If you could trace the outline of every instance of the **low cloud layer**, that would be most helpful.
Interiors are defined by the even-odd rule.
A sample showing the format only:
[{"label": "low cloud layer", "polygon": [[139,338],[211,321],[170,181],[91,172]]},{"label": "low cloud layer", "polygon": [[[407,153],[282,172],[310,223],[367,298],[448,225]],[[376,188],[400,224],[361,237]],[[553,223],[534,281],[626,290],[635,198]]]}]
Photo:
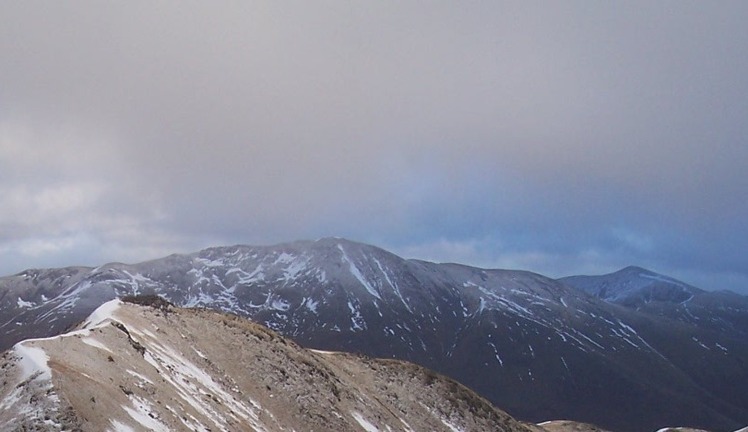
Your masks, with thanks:
[{"label": "low cloud layer", "polygon": [[25,268],[140,260],[222,244],[263,244],[334,235],[374,243],[407,256],[488,266],[524,268],[553,276],[610,271],[633,263],[672,275],[709,289],[726,288],[748,292],[748,229],[744,221],[748,211],[748,133],[744,119],[748,117],[748,8],[743,2],[629,2],[619,5],[572,2],[538,5],[516,2],[481,4],[377,2],[360,5],[345,3],[123,3],[77,2],[73,4],[7,3],[0,10],[0,274],[14,273]]}]

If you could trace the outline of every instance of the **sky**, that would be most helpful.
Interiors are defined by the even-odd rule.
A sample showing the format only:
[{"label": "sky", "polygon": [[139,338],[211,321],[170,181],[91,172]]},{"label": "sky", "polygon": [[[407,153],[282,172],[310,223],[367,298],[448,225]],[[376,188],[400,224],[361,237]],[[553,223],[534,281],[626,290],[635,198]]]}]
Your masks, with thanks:
[{"label": "sky", "polygon": [[0,2],[0,275],[36,268],[139,261],[221,245],[260,245],[337,236],[380,246],[405,257],[489,267],[531,270],[551,277],[605,273],[635,264],[705,288],[748,292],[748,1],[505,2],[379,1],[217,1],[103,2]]}]

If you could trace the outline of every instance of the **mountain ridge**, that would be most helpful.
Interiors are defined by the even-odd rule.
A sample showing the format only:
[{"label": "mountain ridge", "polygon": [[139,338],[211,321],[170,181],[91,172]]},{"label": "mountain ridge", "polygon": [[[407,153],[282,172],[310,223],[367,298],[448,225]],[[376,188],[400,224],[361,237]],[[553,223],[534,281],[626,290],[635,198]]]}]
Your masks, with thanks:
[{"label": "mountain ridge", "polygon": [[[532,272],[494,269],[404,259],[380,248],[335,238],[267,246],[217,247],[132,265],[108,264],[88,270],[34,271],[0,279],[0,331],[6,343],[44,333],[62,332],[88,311],[116,296],[138,293],[156,293],[181,306],[202,306],[249,317],[307,346],[319,349],[357,352],[376,357],[393,357],[421,364],[459,380],[514,415],[533,422],[555,418],[575,418],[626,432],[685,423],[721,430],[733,430],[748,423],[748,399],[740,392],[748,373],[741,359],[748,359],[748,347],[738,331],[647,313],[597,298],[567,284]],[[619,411],[618,406],[629,406],[639,414],[636,420]],[[30,297],[14,297],[20,291],[35,293]]]},{"label": "mountain ridge", "polygon": [[215,311],[173,308],[163,303],[154,308],[113,300],[103,305],[72,332],[46,339],[27,340],[18,344],[2,357],[0,396],[0,429],[13,430],[150,431],[192,430],[281,431],[285,430],[394,431],[412,432],[422,430],[453,432],[459,430],[494,430],[506,432],[528,432],[532,430],[457,383],[412,364],[358,357],[349,354],[308,351],[263,327],[240,318]]}]

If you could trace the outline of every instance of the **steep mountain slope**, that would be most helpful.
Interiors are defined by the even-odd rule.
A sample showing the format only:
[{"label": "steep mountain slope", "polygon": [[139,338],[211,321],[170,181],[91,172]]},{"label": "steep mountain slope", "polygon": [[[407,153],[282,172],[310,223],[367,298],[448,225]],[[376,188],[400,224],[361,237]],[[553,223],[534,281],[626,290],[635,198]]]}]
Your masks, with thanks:
[{"label": "steep mountain slope", "polygon": [[241,246],[213,248],[189,255],[177,255],[136,265],[110,264],[94,269],[65,269],[53,271],[29,271],[0,280],[0,342],[6,348],[21,339],[59,333],[88,315],[96,306],[121,294],[156,292],[178,305],[207,307],[246,316],[288,336],[304,346],[413,361],[453,377],[519,418],[536,421],[565,417],[590,422],[617,431],[653,430],[676,423],[718,430],[734,430],[748,423],[748,342],[695,321],[675,320],[602,301],[564,283],[526,272],[484,269],[403,259],[381,249],[337,238],[264,247]]},{"label": "steep mountain slope", "polygon": [[0,430],[163,431],[195,430],[268,431],[316,430],[357,431],[443,431],[488,430],[512,432],[530,432],[526,427],[458,383],[414,365],[397,361],[368,359],[345,354],[307,351],[261,326],[233,316],[202,310],[182,310],[159,304],[154,308],[113,301],[103,304],[79,329],[53,338],[23,341],[3,355],[0,371]]}]

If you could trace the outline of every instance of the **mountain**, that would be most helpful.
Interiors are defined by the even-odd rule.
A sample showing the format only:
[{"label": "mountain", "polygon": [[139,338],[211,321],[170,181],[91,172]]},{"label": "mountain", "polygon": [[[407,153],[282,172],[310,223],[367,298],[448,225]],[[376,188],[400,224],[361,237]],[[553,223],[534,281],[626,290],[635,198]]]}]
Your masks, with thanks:
[{"label": "mountain", "polygon": [[610,274],[595,276],[573,276],[559,279],[559,281],[610,303],[616,304],[648,314],[663,317],[741,338],[748,338],[748,298],[729,291],[706,291],[669,277],[639,267],[631,266]]},{"label": "mountain", "polygon": [[444,431],[487,430],[507,432],[527,432],[531,430],[460,384],[415,365],[395,360],[376,360],[347,354],[309,351],[259,325],[237,317],[212,311],[177,309],[162,301],[142,306],[114,300],[99,307],[82,325],[70,332],[50,338],[23,341],[3,355],[0,370],[0,431],[39,431],[75,430],[84,431],[294,431]]},{"label": "mountain", "polygon": [[[414,362],[456,379],[516,417],[533,422],[562,418],[590,422],[615,431],[653,430],[677,423],[724,432],[748,425],[748,342],[736,332],[722,332],[721,327],[650,313],[610,302],[558,281],[530,272],[485,269],[404,259],[376,247],[334,238],[264,247],[240,246],[212,248],[188,255],[176,255],[135,265],[109,264],[96,268],[30,270],[0,280],[0,350],[23,339],[59,334],[79,322],[101,304],[116,297],[136,293],[157,293],[179,306],[204,307],[248,317],[292,339],[303,346],[324,350],[345,351]],[[736,309],[732,319],[737,327],[742,311]]]},{"label": "mountain", "polygon": [[689,300],[697,294],[703,294],[704,291],[669,277],[635,266],[630,266],[614,273],[598,276],[570,276],[559,280],[584,291],[596,297],[615,303],[634,308],[638,308],[652,302],[682,303]]}]

